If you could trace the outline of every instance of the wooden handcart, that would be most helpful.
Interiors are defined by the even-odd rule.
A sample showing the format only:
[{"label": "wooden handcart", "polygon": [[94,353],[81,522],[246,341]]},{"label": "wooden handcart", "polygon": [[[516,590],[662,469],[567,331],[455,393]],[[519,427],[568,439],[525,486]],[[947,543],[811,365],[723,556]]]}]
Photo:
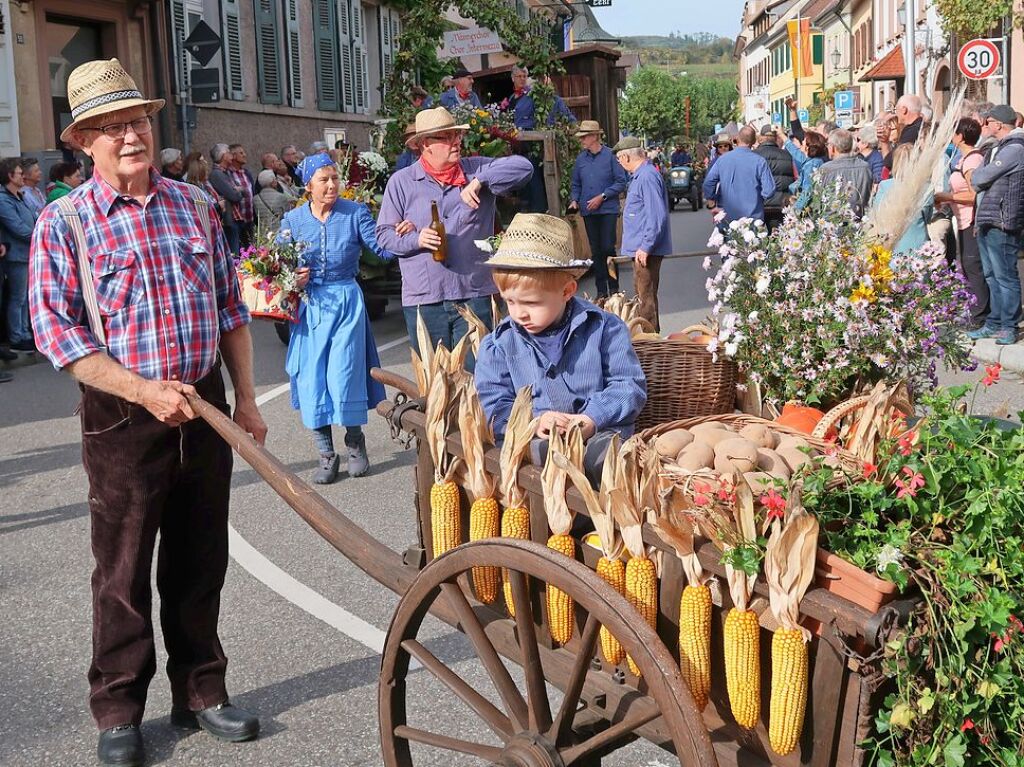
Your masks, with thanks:
[{"label": "wooden handcart", "polygon": [[[401,596],[386,637],[378,688],[380,735],[384,765],[397,767],[415,764],[412,743],[473,756],[480,764],[508,767],[599,766],[602,757],[640,737],[675,754],[682,765],[709,767],[716,765],[846,767],[864,762],[857,745],[868,733],[877,697],[875,665],[870,658],[900,625],[911,605],[895,601],[872,613],[822,588],[812,588],[801,602],[801,612],[820,626],[812,643],[807,715],[800,749],[784,758],[772,753],[764,723],[745,731],[732,720],[726,698],[721,653],[713,653],[711,703],[699,712],[680,674],[676,650],[680,594],[685,582],[681,565],[652,531],[644,530],[647,542],[666,552],[660,583],[657,631],[647,626],[625,599],[592,571],[600,552],[583,544],[576,562],[544,546],[548,535],[539,469],[523,466],[518,477],[531,502],[531,540],[492,539],[461,545],[435,560],[430,549],[432,538],[429,496],[435,470],[424,440],[425,419],[414,382],[377,369],[373,376],[399,393],[378,407],[397,437],[413,438],[418,447],[415,486],[417,537],[402,555],[372,537],[256,444],[221,412],[198,399],[192,401],[198,411],[316,532],[372,578]],[[471,711],[490,734],[488,742],[472,742],[448,733],[412,726],[407,719],[407,683],[413,663],[423,668]],[[428,613],[465,633],[497,696],[487,697],[428,649],[421,630]],[[476,602],[470,582],[472,568],[484,566],[508,569],[516,618],[509,618],[501,599],[489,606]],[[574,634],[566,646],[553,646],[548,629],[544,590],[549,584],[573,597],[576,613]],[[609,668],[595,652],[601,624],[612,632],[641,671],[640,678],[631,674],[626,663]],[[713,643],[720,648],[722,622],[730,603],[727,589],[715,595]],[[707,543],[698,552],[706,571],[723,576],[718,551]],[[762,631],[774,628],[762,582],[756,590]],[[567,498],[576,514],[588,514],[582,498],[572,489]],[[457,433],[448,438],[448,451],[461,458],[464,449]],[[516,682],[502,658],[522,667],[522,683]],[[498,474],[498,454],[494,449],[486,457],[488,471]],[[762,637],[762,666],[768,667],[771,642]],[[552,704],[548,686],[562,691]],[[762,711],[768,711],[766,684]]]}]

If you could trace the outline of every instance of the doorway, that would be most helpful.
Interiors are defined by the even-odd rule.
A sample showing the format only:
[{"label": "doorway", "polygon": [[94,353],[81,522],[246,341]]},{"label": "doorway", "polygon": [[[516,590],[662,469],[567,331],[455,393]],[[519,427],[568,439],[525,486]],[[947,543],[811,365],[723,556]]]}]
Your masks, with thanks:
[{"label": "doorway", "polygon": [[58,140],[61,133],[72,121],[67,85],[70,73],[78,66],[88,61],[105,58],[104,24],[83,20],[68,19],[47,15],[45,27],[45,53],[48,65],[48,75],[52,106],[55,136]]}]

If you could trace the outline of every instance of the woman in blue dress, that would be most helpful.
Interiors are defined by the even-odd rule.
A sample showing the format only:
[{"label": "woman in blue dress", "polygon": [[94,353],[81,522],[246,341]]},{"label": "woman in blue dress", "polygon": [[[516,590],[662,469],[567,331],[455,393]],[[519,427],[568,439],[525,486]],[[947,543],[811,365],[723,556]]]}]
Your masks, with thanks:
[{"label": "woman in blue dress", "polygon": [[385,398],[383,386],[370,378],[369,370],[380,362],[360,287],[356,281],[361,251],[364,246],[386,261],[394,256],[377,243],[374,220],[366,206],[339,198],[341,184],[336,166],[327,154],[319,154],[307,157],[299,167],[310,201],[283,216],[279,240],[303,243],[303,268],[299,270],[299,286],[306,289],[307,299],[300,304],[298,320],[292,327],[286,359],[286,371],[290,377],[292,407],[300,411],[304,426],[314,431],[314,442],[320,454],[320,465],[313,482],[327,485],[337,478],[340,460],[333,446],[332,423],[344,426],[349,476],[364,476],[370,468],[361,426],[367,424],[367,412]]}]

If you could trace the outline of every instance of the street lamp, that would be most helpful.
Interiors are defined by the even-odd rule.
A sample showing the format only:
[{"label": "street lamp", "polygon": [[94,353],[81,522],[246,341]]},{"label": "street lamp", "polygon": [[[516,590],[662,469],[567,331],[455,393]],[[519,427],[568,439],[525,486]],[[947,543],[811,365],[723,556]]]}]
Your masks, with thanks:
[{"label": "street lamp", "polygon": [[831,58],[833,66],[833,71],[839,70],[840,62],[842,57],[842,53],[840,50],[837,42],[833,51],[831,54]]}]

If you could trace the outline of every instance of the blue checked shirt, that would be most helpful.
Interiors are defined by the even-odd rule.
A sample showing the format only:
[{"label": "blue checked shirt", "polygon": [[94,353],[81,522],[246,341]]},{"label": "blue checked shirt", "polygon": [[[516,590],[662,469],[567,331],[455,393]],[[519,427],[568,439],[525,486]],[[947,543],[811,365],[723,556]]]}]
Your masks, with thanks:
[{"label": "blue checked shirt", "polygon": [[557,364],[552,364],[532,336],[510,318],[505,318],[482,342],[475,369],[475,380],[481,403],[498,441],[502,440],[517,391],[524,386],[531,385],[534,399],[533,417],[548,411],[587,415],[595,422],[598,431],[615,430],[625,437],[632,436],[636,419],[646,403],[646,380],[634,350],[627,327],[620,319],[587,302],[574,297],[569,304],[571,319],[563,353]]}]

